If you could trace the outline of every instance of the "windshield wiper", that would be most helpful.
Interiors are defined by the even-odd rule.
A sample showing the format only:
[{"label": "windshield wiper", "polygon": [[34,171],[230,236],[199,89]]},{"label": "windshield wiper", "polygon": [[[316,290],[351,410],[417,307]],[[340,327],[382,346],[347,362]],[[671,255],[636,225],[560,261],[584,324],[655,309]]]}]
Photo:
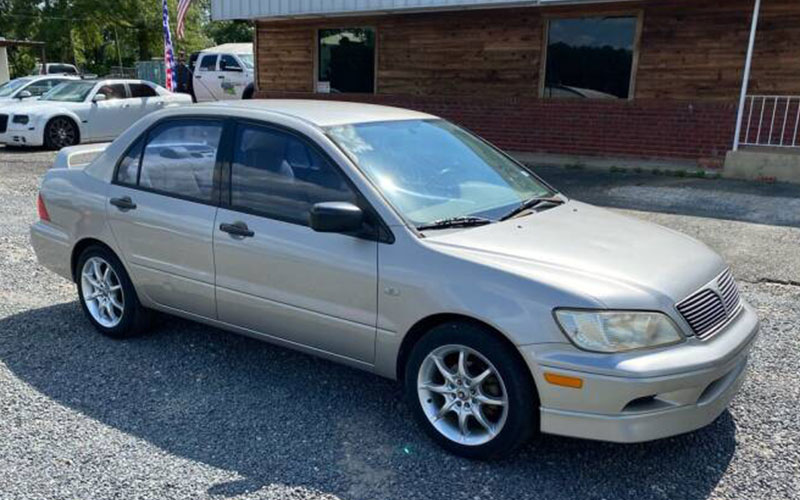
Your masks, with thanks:
[{"label": "windshield wiper", "polygon": [[458,227],[469,227],[489,224],[493,222],[491,219],[475,216],[457,216],[459,217],[454,217],[437,220],[423,225],[417,226],[417,230],[421,230],[442,229]]},{"label": "windshield wiper", "polygon": [[521,204],[510,212],[499,219],[501,222],[515,217],[528,210],[530,210],[541,204],[545,204],[559,205],[564,203],[564,200],[555,196],[549,196],[545,197],[536,197],[530,198],[521,203]]}]

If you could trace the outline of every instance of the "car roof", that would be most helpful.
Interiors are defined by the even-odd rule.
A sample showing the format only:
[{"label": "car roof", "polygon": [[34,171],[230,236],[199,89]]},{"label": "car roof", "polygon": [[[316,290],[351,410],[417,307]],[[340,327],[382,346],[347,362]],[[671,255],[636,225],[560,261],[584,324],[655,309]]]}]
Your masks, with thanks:
[{"label": "car roof", "polygon": [[349,102],[322,100],[265,99],[265,100],[226,101],[194,106],[198,108],[207,106],[217,110],[222,107],[232,109],[245,109],[249,111],[261,111],[288,115],[308,122],[320,127],[361,123],[409,120],[425,120],[438,118],[429,114],[406,109],[386,106]]},{"label": "car roof", "polygon": [[228,43],[220,45],[214,47],[210,47],[206,49],[204,49],[199,53],[227,53],[240,54],[253,53],[253,43]]}]

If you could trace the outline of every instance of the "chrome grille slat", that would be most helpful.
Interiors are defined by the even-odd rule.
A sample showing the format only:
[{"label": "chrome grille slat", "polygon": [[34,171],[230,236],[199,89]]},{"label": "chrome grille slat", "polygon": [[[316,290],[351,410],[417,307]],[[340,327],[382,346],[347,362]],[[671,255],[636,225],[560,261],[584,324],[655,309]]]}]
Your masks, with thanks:
[{"label": "chrome grille slat", "polygon": [[736,283],[729,270],[725,270],[713,283],[697,291],[676,305],[679,312],[689,325],[694,333],[701,339],[705,338],[725,325],[739,310],[741,301]]}]

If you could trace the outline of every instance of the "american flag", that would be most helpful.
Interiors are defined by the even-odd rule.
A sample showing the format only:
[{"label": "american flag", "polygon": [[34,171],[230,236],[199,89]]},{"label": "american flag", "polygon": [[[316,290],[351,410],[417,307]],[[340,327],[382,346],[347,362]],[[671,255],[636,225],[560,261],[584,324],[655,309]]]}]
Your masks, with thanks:
[{"label": "american flag", "polygon": [[170,91],[174,91],[175,89],[174,71],[175,67],[173,49],[169,24],[169,13],[167,0],[163,0],[163,21],[164,43],[164,50],[165,72],[166,76],[165,81],[165,87]]},{"label": "american flag", "polygon": [[183,39],[185,34],[185,18],[189,8],[193,0],[179,0],[177,10],[178,10],[177,27],[177,35],[179,40]]}]

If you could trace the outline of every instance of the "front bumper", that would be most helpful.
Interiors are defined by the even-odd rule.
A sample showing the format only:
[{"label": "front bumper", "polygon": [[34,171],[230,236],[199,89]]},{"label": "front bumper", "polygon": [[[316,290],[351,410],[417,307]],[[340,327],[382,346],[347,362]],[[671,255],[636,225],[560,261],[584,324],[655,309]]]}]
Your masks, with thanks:
[{"label": "front bumper", "polygon": [[37,147],[43,145],[43,135],[41,130],[37,127],[15,124],[9,122],[7,132],[0,134],[0,144],[12,146],[24,146]]},{"label": "front bumper", "polygon": [[[710,424],[723,412],[744,381],[748,354],[756,338],[759,324],[754,310],[745,303],[740,313],[725,329],[706,341],[691,338],[681,345],[659,349],[611,355],[585,352],[567,344],[550,344],[523,346],[522,350],[536,381],[541,403],[541,430],[546,433],[616,442],[642,442],[689,432]],[[549,384],[544,378],[545,372],[579,378],[584,382],[582,388],[576,389]]]}]

